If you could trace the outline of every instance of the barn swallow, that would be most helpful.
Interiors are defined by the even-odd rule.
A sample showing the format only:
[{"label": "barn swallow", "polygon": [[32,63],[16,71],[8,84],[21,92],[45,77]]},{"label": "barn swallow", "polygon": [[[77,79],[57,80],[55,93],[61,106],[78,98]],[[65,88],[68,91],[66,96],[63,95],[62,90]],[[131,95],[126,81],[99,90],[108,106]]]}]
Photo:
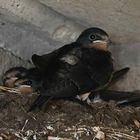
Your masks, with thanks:
[{"label": "barn swallow", "polygon": [[23,93],[28,93],[39,90],[40,94],[38,98],[34,102],[30,110],[30,111],[37,107],[41,107],[44,103],[50,99],[55,98],[77,99],[77,95],[79,100],[80,101],[84,101],[90,98],[93,92],[105,89],[108,87],[108,83],[111,83],[126,73],[130,68],[126,68],[116,72],[114,72],[112,56],[108,49],[109,44],[110,40],[107,33],[101,29],[97,28],[90,28],[81,33],[78,39],[74,42],[70,44],[64,46],[56,50],[51,53],[40,56],[35,54],[32,56],[32,60],[36,67],[34,68],[28,69],[23,77],[19,78],[14,81],[14,86],[18,87]]},{"label": "barn swallow", "polygon": [[10,88],[15,88],[19,90],[21,94],[22,93],[25,94],[32,93],[37,91],[40,85],[41,84],[39,71],[35,68],[31,68],[27,69],[23,67],[14,67],[10,69],[5,72],[3,76],[3,85]]},{"label": "barn swallow", "polygon": [[[107,90],[108,87],[109,87],[116,82],[124,75],[129,71],[129,68],[127,67],[120,70],[114,72],[112,80],[111,80],[109,85],[106,87],[102,88],[102,89],[90,94],[90,96],[87,101],[88,101],[88,105],[89,103],[93,103],[105,101],[106,102],[113,101],[117,104],[116,105],[120,107],[125,106],[132,106],[136,107],[140,106],[140,93],[139,91],[129,92],[121,91]],[[32,68],[27,71],[27,69],[22,67],[14,67],[5,72],[4,77],[3,75],[3,80],[5,83],[4,85],[8,86],[6,87],[11,87],[11,86],[18,89],[21,92],[19,93],[26,94],[36,92],[39,86],[36,85],[41,83],[39,82],[38,84],[36,80],[40,77],[38,73],[38,77],[36,71],[36,69]],[[87,107],[87,104],[78,100],[77,100],[74,98],[68,98],[68,100],[74,101],[79,103],[82,105],[86,105]],[[35,77],[36,74],[36,78],[34,78],[34,81],[31,77]],[[9,80],[13,78],[14,80]],[[8,82],[10,81],[10,85]],[[30,78],[29,76],[26,75],[30,75]],[[44,100],[46,100],[45,97]],[[6,81],[7,80],[9,81]],[[9,84],[6,84],[7,83]]]},{"label": "barn swallow", "polygon": [[[93,94],[91,93],[86,102],[81,101],[76,99],[77,98],[66,98],[69,100],[80,103],[82,105],[86,105],[87,107],[87,103],[89,104],[99,102],[106,102],[113,101],[117,104],[116,105],[120,107],[129,106],[139,107],[140,105],[140,91],[132,91],[132,92],[108,90],[108,87],[109,87],[116,82],[129,71],[129,68],[127,67],[120,70],[115,71],[111,80],[108,86],[103,88],[97,91],[94,91]],[[41,85],[41,83],[36,81],[41,76],[35,71],[38,71],[34,68],[28,69],[28,72],[26,68],[20,67],[14,67],[5,72],[4,76],[2,77],[4,78],[3,81],[5,81],[7,83],[6,80],[7,78],[8,82],[10,78],[15,77],[16,77],[15,80],[12,80],[13,83],[9,82],[11,83],[6,85],[8,86],[6,87],[11,87],[11,84],[12,84],[12,87],[16,88],[23,94],[27,94],[31,93],[36,92],[39,86],[37,85]],[[40,102],[40,100],[38,100],[37,101],[38,105]],[[44,101],[46,101],[46,98],[44,98]],[[32,77],[34,77],[34,81]],[[30,75],[30,78],[29,76],[26,75]],[[36,79],[35,77],[36,74]],[[18,76],[17,74],[18,72]],[[86,95],[85,93],[84,95]],[[42,101],[42,98],[41,100]]]},{"label": "barn swallow", "polygon": [[[21,67],[14,67],[5,72],[5,74],[3,76],[3,83],[4,81],[3,85],[7,87],[12,87],[17,89],[21,92],[19,93],[25,94],[29,94],[34,92],[38,92],[39,91],[39,87],[41,87],[41,76],[39,72],[38,74],[38,70],[35,68],[25,69],[27,68]],[[124,75],[129,71],[129,68],[127,67],[125,68],[124,68],[120,70],[114,72],[113,77],[108,86],[101,89],[102,92],[108,88],[110,86],[116,82]],[[83,104],[83,102],[79,102],[80,101],[73,99],[69,99],[68,97],[68,100],[75,101],[81,103],[79,104]],[[15,80],[11,80],[11,81],[10,84],[5,84],[9,82],[8,81],[13,78],[13,76]],[[94,96],[93,96],[91,100],[93,100]],[[18,76],[17,74],[18,72]]]},{"label": "barn swallow", "polygon": [[[112,56],[108,49],[109,44],[110,40],[108,34],[103,30],[99,28],[89,28],[81,33],[77,40],[71,44],[65,45],[57,50],[56,50],[51,53],[41,56],[35,54],[31,57],[34,64],[42,73],[42,86],[40,90],[40,95],[35,101],[29,111],[37,107],[41,107],[47,100],[54,98],[76,98],[78,95],[81,100],[86,100],[90,94],[90,91],[93,91],[107,84],[110,80],[114,71]],[[82,96],[86,94],[86,96]]]},{"label": "barn swallow", "polygon": [[11,68],[5,72],[2,78],[3,85],[7,87],[13,88],[14,86],[15,81],[18,79],[25,77],[27,73],[27,69],[23,67],[15,67]]}]

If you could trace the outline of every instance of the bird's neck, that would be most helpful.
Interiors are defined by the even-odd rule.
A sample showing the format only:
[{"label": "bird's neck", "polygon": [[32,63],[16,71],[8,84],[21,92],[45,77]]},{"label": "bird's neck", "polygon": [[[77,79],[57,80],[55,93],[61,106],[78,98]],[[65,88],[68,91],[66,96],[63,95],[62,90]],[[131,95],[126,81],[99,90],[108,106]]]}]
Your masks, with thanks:
[{"label": "bird's neck", "polygon": [[96,43],[89,45],[90,48],[94,48],[98,50],[107,51],[108,51],[108,47],[107,43]]}]

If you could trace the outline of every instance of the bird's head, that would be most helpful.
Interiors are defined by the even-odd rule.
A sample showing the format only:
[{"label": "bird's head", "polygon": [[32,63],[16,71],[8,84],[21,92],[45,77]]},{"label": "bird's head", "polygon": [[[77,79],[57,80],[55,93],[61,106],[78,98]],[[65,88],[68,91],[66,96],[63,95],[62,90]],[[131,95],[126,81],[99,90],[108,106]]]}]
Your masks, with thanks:
[{"label": "bird's head", "polygon": [[33,79],[29,77],[26,76],[26,77],[19,79],[16,80],[14,84],[14,87],[18,89],[21,93],[25,94],[28,93],[26,94],[30,93],[37,92],[41,86],[42,85],[42,81],[40,80]]},{"label": "bird's head", "polygon": [[14,84],[16,80],[21,78],[25,76],[27,73],[27,69],[23,67],[14,67],[10,69],[5,72],[2,79],[3,83],[3,85],[9,87],[13,88],[14,86]]},{"label": "bird's head", "polygon": [[19,89],[21,93],[29,93],[36,92],[40,86],[41,84],[40,73],[36,70],[38,69],[33,68],[27,69],[23,67],[14,67],[12,68],[11,68],[5,72],[2,79],[3,83],[3,87],[4,86],[11,88],[15,88]]},{"label": "bird's head", "polygon": [[103,30],[99,28],[93,27],[94,28],[89,28],[83,31],[80,35],[76,41],[77,42],[81,44],[82,44],[83,47],[92,48],[94,48],[102,50],[107,50],[108,46],[110,42],[109,35]]}]

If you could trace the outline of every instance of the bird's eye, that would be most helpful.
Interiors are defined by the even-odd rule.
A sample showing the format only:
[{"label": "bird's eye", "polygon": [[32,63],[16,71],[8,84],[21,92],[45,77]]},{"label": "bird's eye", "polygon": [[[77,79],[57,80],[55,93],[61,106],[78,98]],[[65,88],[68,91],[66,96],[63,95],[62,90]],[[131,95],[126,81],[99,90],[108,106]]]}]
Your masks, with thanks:
[{"label": "bird's eye", "polygon": [[23,83],[27,85],[32,85],[32,81],[30,80],[27,81]]},{"label": "bird's eye", "polygon": [[95,34],[91,34],[89,37],[89,38],[91,41],[96,40],[96,35]]}]

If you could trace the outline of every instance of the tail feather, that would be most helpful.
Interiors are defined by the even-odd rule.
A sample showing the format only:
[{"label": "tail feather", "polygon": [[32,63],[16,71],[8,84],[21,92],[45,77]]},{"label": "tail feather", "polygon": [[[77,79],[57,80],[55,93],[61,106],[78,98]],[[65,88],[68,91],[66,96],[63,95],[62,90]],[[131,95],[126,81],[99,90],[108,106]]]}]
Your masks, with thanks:
[{"label": "tail feather", "polygon": [[140,105],[140,91],[127,92],[123,91],[106,90],[105,90],[102,90],[102,91],[95,93],[92,94],[92,97],[90,94],[90,100],[94,102],[97,98],[98,96],[98,100],[103,101],[109,102],[110,101],[115,101],[118,106],[132,106],[139,107]]},{"label": "tail feather", "polygon": [[121,102],[117,102],[117,105],[121,107],[125,106],[129,106],[140,107],[140,97],[134,98],[136,97],[129,99],[128,99],[125,101]]},{"label": "tail feather", "polygon": [[125,67],[125,68],[115,71],[112,78],[110,85],[114,84],[116,82],[119,80],[121,80],[119,79],[123,77],[121,76],[123,76],[131,69],[129,67]]},{"label": "tail feather", "polygon": [[95,90],[93,90],[94,92],[97,91],[95,92],[108,89],[110,87],[122,78],[130,69],[129,67],[125,67],[125,68],[115,71],[112,75],[112,77],[109,82],[105,85],[101,86]]}]

